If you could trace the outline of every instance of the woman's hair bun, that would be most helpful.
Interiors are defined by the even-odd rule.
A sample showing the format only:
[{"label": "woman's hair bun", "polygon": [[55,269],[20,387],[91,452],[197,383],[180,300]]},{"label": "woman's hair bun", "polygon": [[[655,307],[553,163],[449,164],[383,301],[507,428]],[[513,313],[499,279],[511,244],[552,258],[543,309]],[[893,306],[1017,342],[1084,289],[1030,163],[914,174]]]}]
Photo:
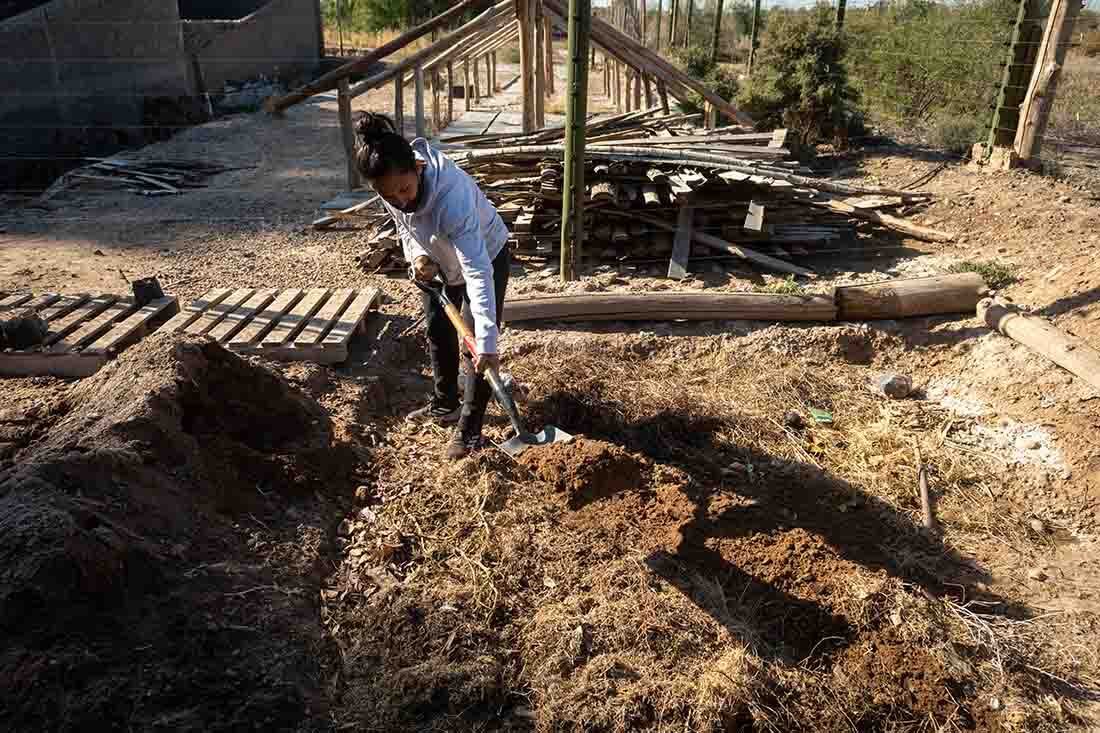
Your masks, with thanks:
[{"label": "woman's hair bun", "polygon": [[387,134],[397,134],[396,127],[393,121],[385,115],[380,113],[364,112],[356,122],[354,130],[357,137],[363,145],[370,146]]}]

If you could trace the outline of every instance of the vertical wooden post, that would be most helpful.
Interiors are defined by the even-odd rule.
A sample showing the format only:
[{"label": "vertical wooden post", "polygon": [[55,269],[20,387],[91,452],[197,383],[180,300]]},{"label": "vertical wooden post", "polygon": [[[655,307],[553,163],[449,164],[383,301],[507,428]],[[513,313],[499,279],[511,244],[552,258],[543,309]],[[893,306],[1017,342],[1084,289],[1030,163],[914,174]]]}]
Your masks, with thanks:
[{"label": "vertical wooden post", "polygon": [[615,63],[615,102],[616,106],[619,111],[623,111],[623,73],[622,64],[617,61]]},{"label": "vertical wooden post", "polygon": [[632,87],[633,77],[634,79],[633,70],[629,67],[624,67],[624,73],[625,111],[630,112],[634,111],[632,104],[633,96]]},{"label": "vertical wooden post", "polygon": [[718,110],[710,102],[706,102],[704,108],[704,113],[705,129],[713,129],[717,126]]},{"label": "vertical wooden post", "polygon": [[494,93],[498,92],[500,89],[498,84],[497,67],[497,52],[493,51],[490,55],[491,65],[491,73],[490,86]]},{"label": "vertical wooden post", "polygon": [[1073,28],[1081,8],[1081,0],[1054,0],[1037,56],[1037,62],[1030,80],[1027,92],[1020,109],[1019,119],[1014,146],[1020,161],[1026,163],[1039,156],[1043,137],[1065,59],[1067,45],[1072,38]]},{"label": "vertical wooden post", "polygon": [[647,45],[647,0],[638,0],[640,7],[640,32],[641,36],[640,41],[645,48]]},{"label": "vertical wooden post", "polygon": [[454,120],[454,106],[453,101],[454,85],[455,79],[453,62],[447,62],[447,122],[449,126]]},{"label": "vertical wooden post", "polygon": [[426,132],[424,98],[424,75],[422,65],[416,64],[414,72],[415,102],[414,101],[415,111],[416,137],[426,137]]},{"label": "vertical wooden post", "polygon": [[652,109],[655,105],[655,98],[650,75],[646,74],[644,77],[645,95],[647,109]]},{"label": "vertical wooden post", "polygon": [[634,109],[639,111],[642,107],[642,76],[640,71],[636,69],[634,73]]},{"label": "vertical wooden post", "polygon": [[753,12],[750,35],[750,52],[749,52],[747,73],[751,75],[758,43],[758,33],[761,3],[761,0],[754,0],[754,5]]},{"label": "vertical wooden post", "polygon": [[433,69],[430,76],[430,80],[432,96],[432,129],[434,134],[438,134],[444,127],[441,116],[440,83],[440,76],[439,72]]},{"label": "vertical wooden post", "polygon": [[471,59],[473,72],[473,97],[475,103],[479,104],[481,100],[480,71],[480,59],[476,56]]},{"label": "vertical wooden post", "polygon": [[549,16],[546,16],[543,23],[544,45],[545,56],[546,92],[549,97],[555,95],[555,83],[554,58],[552,28],[551,22]]},{"label": "vertical wooden post", "polygon": [[404,105],[403,100],[404,74],[402,73],[395,78],[394,85],[394,119],[396,128],[401,135],[404,135]]},{"label": "vertical wooden post", "polygon": [[679,0],[670,0],[670,16],[667,42],[667,46],[671,48],[675,47],[677,42],[678,20]]},{"label": "vertical wooden post", "polygon": [[[721,22],[723,13],[724,0],[716,0],[716,11],[714,23],[711,50],[710,56],[713,63],[717,63],[720,43]],[[844,3],[844,0],[839,1]]]},{"label": "vertical wooden post", "polygon": [[485,67],[486,71],[486,87],[487,91],[486,96],[489,97],[495,96],[496,89],[493,82],[492,63],[492,57],[491,53],[486,53],[484,56]]},{"label": "vertical wooden post", "polygon": [[535,0],[534,26],[532,32],[534,40],[533,48],[535,57],[535,129],[541,129],[545,127],[546,73],[544,40],[545,36],[543,30],[544,24],[541,0]]},{"label": "vertical wooden post", "polygon": [[687,8],[684,39],[682,44],[686,48],[691,46],[691,33],[695,0],[686,0],[687,4]]},{"label": "vertical wooden post", "polygon": [[612,95],[611,92],[611,69],[609,60],[606,52],[603,56],[603,67],[604,89],[604,96],[610,99]]},{"label": "vertical wooden post", "polygon": [[535,94],[535,43],[534,32],[535,0],[516,0],[517,14],[520,26],[519,42],[520,50],[522,110],[522,132],[529,133],[536,129]]},{"label": "vertical wooden post", "polygon": [[463,58],[463,67],[464,107],[465,111],[471,111],[471,98],[472,88],[470,72],[469,56]]},{"label": "vertical wooden post", "polygon": [[342,78],[338,84],[338,112],[340,121],[342,140],[347,160],[347,178],[349,191],[359,187],[361,183],[358,169],[355,163],[355,151],[354,132],[351,111],[351,98],[349,92],[350,86],[347,78]]},{"label": "vertical wooden post", "polygon": [[666,115],[670,114],[670,107],[668,99],[667,89],[663,80],[657,80],[657,90],[661,105],[662,113]]},{"label": "vertical wooden post", "polygon": [[568,23],[568,44],[569,64],[567,71],[566,91],[567,95],[566,126],[560,250],[560,277],[563,282],[575,279],[581,258],[584,239],[584,207],[586,194],[584,160],[588,71],[589,54],[588,50],[591,19],[591,0],[569,0]]},{"label": "vertical wooden post", "polygon": [[837,0],[836,16],[835,23],[836,28],[838,31],[843,28],[846,9],[846,0]]},{"label": "vertical wooden post", "polygon": [[655,51],[661,52],[661,17],[664,13],[664,0],[657,0],[657,43],[652,44]]}]

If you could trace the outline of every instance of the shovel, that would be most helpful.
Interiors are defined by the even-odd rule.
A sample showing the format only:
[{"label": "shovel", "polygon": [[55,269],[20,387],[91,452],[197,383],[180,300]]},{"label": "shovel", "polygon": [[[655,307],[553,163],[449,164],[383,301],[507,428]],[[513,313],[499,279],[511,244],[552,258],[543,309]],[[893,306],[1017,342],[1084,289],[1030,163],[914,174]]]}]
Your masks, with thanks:
[{"label": "shovel", "polygon": [[[571,441],[575,436],[549,424],[535,434],[526,430],[520,417],[514,401],[505,388],[497,370],[491,367],[485,370],[485,375],[498,402],[506,413],[515,431],[516,435],[499,446],[506,454],[517,459],[527,448],[544,446],[554,443]],[[443,284],[437,280],[427,284],[414,280],[417,286],[441,304],[446,314],[472,355],[476,355],[474,335],[457,308],[447,296]]]}]

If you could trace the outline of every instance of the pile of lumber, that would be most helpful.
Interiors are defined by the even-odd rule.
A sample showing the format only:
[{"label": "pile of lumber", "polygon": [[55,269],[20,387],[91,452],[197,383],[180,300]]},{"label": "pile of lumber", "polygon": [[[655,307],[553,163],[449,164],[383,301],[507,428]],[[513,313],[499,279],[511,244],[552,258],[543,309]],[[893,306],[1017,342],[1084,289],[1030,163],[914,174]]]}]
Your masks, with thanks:
[{"label": "pile of lumber", "polygon": [[[587,127],[584,259],[638,264],[668,261],[670,278],[686,277],[691,256],[735,256],[766,272],[813,276],[798,260],[848,249],[862,235],[883,229],[930,241],[951,241],[952,235],[919,226],[889,211],[927,202],[928,194],[863,186],[818,176],[791,159],[784,130],[762,133],[735,126],[707,130],[696,127],[699,115],[664,115],[654,109],[591,119]],[[526,134],[471,136],[444,139],[440,146],[472,176],[496,206],[512,234],[511,246],[519,257],[556,260],[560,239],[564,146],[560,127]],[[364,207],[357,213],[375,218],[369,250],[362,259],[371,271],[401,269],[395,232],[379,207]]]},{"label": "pile of lumber", "polygon": [[86,181],[101,184],[105,183],[123,187],[127,190],[145,196],[159,196],[181,194],[184,190],[204,187],[206,177],[234,169],[215,164],[190,160],[130,160],[119,158],[107,158],[69,172],[65,176],[67,182]]}]

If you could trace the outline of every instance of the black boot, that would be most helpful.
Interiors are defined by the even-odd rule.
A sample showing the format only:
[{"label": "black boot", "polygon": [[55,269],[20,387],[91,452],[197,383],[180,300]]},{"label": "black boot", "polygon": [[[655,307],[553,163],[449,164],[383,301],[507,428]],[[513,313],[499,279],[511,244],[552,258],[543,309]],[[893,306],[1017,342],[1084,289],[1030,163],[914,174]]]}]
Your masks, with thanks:
[{"label": "black boot", "polygon": [[451,460],[459,460],[480,447],[482,440],[481,436],[483,415],[471,414],[464,410],[458,424],[446,449],[446,457]]}]

